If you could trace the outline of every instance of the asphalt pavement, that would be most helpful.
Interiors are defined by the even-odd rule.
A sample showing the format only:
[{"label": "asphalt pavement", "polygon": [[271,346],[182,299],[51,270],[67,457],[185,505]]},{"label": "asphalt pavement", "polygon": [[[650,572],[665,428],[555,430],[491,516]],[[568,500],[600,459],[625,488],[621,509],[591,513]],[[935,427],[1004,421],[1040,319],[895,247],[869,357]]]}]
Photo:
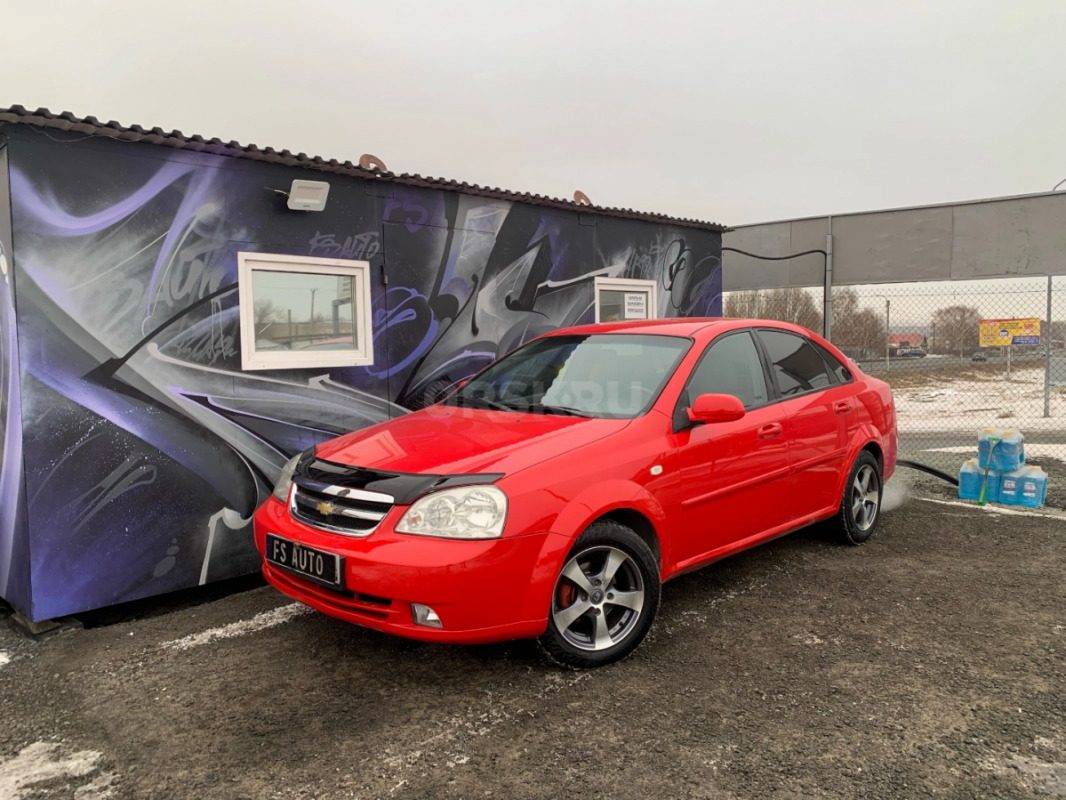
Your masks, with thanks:
[{"label": "asphalt pavement", "polygon": [[0,624],[0,796],[6,800],[317,798],[747,798],[1020,798],[1066,794],[1066,518],[1004,514],[912,497],[885,515],[873,541],[859,548],[836,545],[818,528],[802,531],[666,584],[660,618],[644,646],[628,661],[594,672],[565,672],[548,665],[528,641],[475,647],[432,646],[384,636],[307,611],[265,586],[203,602],[187,595],[83,617],[91,626],[35,640]]}]

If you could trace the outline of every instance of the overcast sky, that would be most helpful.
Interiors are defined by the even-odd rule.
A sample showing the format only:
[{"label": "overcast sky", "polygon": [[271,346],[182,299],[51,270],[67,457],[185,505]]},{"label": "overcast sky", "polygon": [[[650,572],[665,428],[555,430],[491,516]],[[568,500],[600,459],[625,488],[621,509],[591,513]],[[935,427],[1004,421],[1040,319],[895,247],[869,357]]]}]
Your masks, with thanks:
[{"label": "overcast sky", "polygon": [[563,197],[581,188],[596,204],[634,208],[730,224],[1048,190],[1066,175],[1066,3],[1062,0],[897,0],[689,2],[474,2],[185,0],[181,3],[0,0],[4,40],[0,53],[0,106],[18,104],[99,117],[355,161],[363,152],[379,156],[390,169]]}]

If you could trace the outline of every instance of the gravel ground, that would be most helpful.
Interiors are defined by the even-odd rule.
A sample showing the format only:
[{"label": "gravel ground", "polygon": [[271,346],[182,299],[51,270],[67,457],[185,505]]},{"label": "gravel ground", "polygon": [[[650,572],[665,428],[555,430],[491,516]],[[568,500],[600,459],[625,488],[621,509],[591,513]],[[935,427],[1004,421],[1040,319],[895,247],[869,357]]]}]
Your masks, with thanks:
[{"label": "gravel ground", "polygon": [[860,549],[836,546],[815,529],[806,530],[666,584],[661,615],[648,642],[627,662],[594,672],[562,672],[546,665],[527,641],[461,649],[397,640],[305,612],[268,587],[256,588],[195,605],[186,597],[85,618],[93,626],[34,641],[0,624],[0,798],[7,800],[134,798],[237,800],[241,798],[673,798],[1019,798],[1066,794],[1066,518],[1001,515],[913,498],[885,515],[875,539]]}]

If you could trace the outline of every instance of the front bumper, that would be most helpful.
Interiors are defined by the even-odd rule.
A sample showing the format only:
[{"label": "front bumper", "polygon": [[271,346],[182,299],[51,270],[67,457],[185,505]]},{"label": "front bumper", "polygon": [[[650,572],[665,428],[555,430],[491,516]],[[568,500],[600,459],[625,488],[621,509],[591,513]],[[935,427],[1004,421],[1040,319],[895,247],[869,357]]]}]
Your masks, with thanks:
[{"label": "front bumper", "polygon": [[[538,636],[545,630],[555,578],[571,542],[564,536],[547,532],[478,541],[451,540],[394,533],[392,527],[407,508],[395,507],[372,535],[361,539],[319,530],[292,519],[286,506],[272,497],[257,511],[254,520],[255,544],[262,557],[267,533],[345,557],[345,592],[334,591],[264,561],[262,574],[276,588],[304,604],[342,620],[410,638],[447,643],[477,643]],[[409,604],[420,603],[434,608],[444,627],[436,628],[414,625]]]}]

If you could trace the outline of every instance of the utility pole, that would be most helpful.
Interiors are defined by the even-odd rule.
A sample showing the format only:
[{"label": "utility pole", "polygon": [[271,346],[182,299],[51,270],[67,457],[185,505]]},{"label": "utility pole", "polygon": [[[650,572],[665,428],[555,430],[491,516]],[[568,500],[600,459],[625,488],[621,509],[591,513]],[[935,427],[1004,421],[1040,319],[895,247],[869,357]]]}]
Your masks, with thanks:
[{"label": "utility pole", "polygon": [[827,218],[827,228],[823,303],[823,336],[827,341],[831,341],[832,329],[832,319],[833,249],[832,216]]},{"label": "utility pole", "polygon": [[310,288],[311,296],[310,319],[310,340],[313,341],[314,335],[314,312],[315,294],[317,291],[317,287],[315,288]]}]

